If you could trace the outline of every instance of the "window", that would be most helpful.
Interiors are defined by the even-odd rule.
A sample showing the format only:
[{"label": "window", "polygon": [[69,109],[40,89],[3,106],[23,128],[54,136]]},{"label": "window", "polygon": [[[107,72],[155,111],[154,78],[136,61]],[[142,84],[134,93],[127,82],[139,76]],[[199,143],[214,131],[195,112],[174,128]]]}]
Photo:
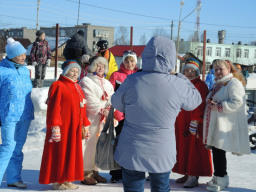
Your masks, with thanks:
[{"label": "window", "polygon": [[216,48],[216,52],[215,56],[217,56],[221,57],[221,48],[219,47]]},{"label": "window", "polygon": [[206,50],[206,55],[208,56],[212,56],[212,47],[207,47]]},{"label": "window", "polygon": [[225,48],[225,57],[230,57],[230,48]]},{"label": "window", "polygon": [[60,35],[61,37],[65,37],[66,35],[66,31],[63,29],[60,30]]},{"label": "window", "polygon": [[96,30],[95,28],[94,33],[94,37],[108,37],[109,35],[109,31],[101,30]]},{"label": "window", "polygon": [[241,51],[242,53],[241,49],[236,49],[236,56],[237,58],[241,58]]},{"label": "window", "polygon": [[203,54],[203,48],[202,47],[198,47],[197,50],[197,56],[202,56]]},{"label": "window", "polygon": [[249,49],[245,49],[244,52],[244,58],[249,58]]}]

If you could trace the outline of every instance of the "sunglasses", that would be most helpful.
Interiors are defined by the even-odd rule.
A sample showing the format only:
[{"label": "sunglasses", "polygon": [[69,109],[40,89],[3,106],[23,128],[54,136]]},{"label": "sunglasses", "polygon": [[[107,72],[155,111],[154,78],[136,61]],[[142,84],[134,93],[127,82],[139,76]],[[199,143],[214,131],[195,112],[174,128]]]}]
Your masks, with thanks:
[{"label": "sunglasses", "polygon": [[134,51],[130,50],[126,51],[125,50],[123,54],[125,55],[129,54],[132,55],[136,55],[136,53]]}]

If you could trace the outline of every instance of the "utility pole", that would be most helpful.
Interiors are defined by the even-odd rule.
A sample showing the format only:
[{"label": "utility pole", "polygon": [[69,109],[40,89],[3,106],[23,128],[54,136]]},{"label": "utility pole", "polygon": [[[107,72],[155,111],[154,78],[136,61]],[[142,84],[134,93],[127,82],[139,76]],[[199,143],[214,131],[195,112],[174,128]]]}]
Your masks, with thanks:
[{"label": "utility pole", "polygon": [[131,26],[130,31],[130,50],[134,49],[133,48],[133,26]]},{"label": "utility pole", "polygon": [[77,26],[79,22],[79,18],[80,8],[80,0],[79,0],[78,11]]},{"label": "utility pole", "polygon": [[173,40],[173,22],[172,20],[171,29],[171,40]]},{"label": "utility pole", "polygon": [[39,17],[39,8],[40,0],[37,0],[37,19],[36,30],[39,30],[39,21],[38,23]]}]

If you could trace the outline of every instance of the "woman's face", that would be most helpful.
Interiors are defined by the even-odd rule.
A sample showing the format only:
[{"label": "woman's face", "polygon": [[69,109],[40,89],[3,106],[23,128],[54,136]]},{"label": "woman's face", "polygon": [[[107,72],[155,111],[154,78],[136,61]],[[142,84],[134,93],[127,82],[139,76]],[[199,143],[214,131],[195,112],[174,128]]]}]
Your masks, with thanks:
[{"label": "woman's face", "polygon": [[134,69],[136,65],[136,63],[134,59],[130,58],[126,58],[124,61],[124,65],[125,69],[130,70],[130,71],[134,70]]},{"label": "woman's face", "polygon": [[39,40],[43,41],[44,39],[45,41],[45,33],[43,33],[39,38]]},{"label": "woman's face", "polygon": [[225,76],[230,73],[230,68],[228,68],[223,64],[219,65],[215,65],[214,68],[214,72],[216,79],[220,79],[224,77]]},{"label": "woman's face", "polygon": [[196,70],[192,68],[188,68],[184,70],[184,74],[189,80],[193,79],[197,76],[196,71]]},{"label": "woman's face", "polygon": [[99,65],[98,63],[95,71],[99,76],[103,76],[105,71],[105,66],[103,64],[99,63]]},{"label": "woman's face", "polygon": [[73,80],[74,81],[76,81],[78,79],[79,73],[79,69],[74,67],[75,68],[71,68],[65,76],[66,76]]},{"label": "woman's face", "polygon": [[25,64],[26,54],[24,53],[20,55],[15,57],[12,59],[15,63],[24,65]]}]

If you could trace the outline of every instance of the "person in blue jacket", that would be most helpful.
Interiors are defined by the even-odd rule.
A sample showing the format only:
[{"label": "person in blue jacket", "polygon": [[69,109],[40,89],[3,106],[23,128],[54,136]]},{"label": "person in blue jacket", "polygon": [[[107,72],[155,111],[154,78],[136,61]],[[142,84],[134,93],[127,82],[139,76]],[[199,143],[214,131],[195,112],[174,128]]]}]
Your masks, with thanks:
[{"label": "person in blue jacket", "polygon": [[0,62],[0,111],[1,133],[2,144],[0,146],[0,185],[6,171],[6,179],[8,187],[26,188],[26,184],[22,182],[21,174],[23,158],[22,149],[25,143],[30,123],[34,118],[34,110],[31,98],[32,83],[31,82],[29,69],[25,66],[26,52],[25,48],[20,43],[9,37],[5,49],[8,56]]},{"label": "person in blue jacket", "polygon": [[210,67],[210,71],[207,75],[206,77],[205,84],[207,85],[209,90],[211,90],[211,87],[212,89],[214,82],[215,84],[215,76],[213,67],[213,63],[218,60],[220,59],[215,59],[214,61],[213,59],[212,65]]},{"label": "person in blue jacket", "polygon": [[143,61],[142,71],[129,75],[112,96],[111,101],[114,108],[126,114],[123,128],[118,141],[114,156],[115,160],[122,167],[124,192],[133,191],[140,192],[144,191],[145,172],[149,172],[152,192],[168,192],[170,189],[169,179],[171,170],[176,162],[176,150],[175,129],[174,124],[177,116],[181,108],[188,111],[194,110],[202,101],[200,94],[191,82],[182,73],[174,74],[176,51],[175,45],[173,41],[163,37],[157,36],[150,39],[142,54],[142,63]]}]

